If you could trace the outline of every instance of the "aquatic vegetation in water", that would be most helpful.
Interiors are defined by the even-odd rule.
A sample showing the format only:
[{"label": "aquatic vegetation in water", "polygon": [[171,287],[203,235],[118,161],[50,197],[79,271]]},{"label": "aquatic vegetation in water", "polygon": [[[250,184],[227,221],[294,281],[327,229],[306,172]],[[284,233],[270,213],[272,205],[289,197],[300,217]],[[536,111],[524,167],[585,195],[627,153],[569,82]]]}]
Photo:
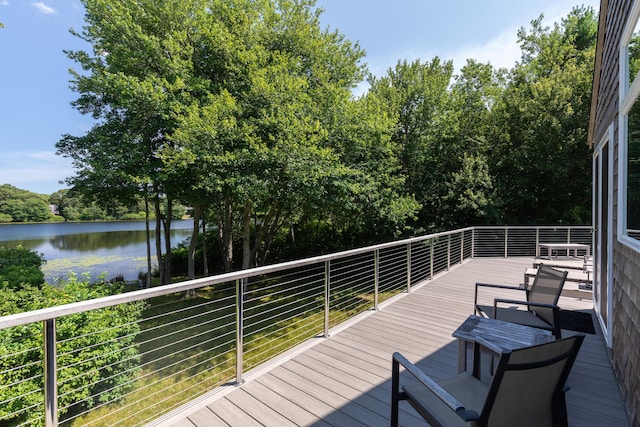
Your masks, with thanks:
[{"label": "aquatic vegetation in water", "polygon": [[[90,255],[49,260],[41,267],[47,281],[52,282],[56,282],[60,278],[65,278],[71,271],[77,274],[88,273],[94,277],[104,274],[108,277],[119,275],[123,276],[123,271],[146,269],[146,257],[139,257],[133,258],[117,255],[110,255],[104,256]],[[125,279],[131,279],[126,276]]]}]

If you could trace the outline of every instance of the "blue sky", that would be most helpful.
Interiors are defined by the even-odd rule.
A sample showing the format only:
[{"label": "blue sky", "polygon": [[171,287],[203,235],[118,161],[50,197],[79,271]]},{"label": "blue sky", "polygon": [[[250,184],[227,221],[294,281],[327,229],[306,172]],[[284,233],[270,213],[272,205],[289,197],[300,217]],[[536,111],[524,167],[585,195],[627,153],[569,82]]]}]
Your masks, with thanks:
[{"label": "blue sky", "polygon": [[[90,49],[86,44],[69,33],[69,28],[82,29],[84,14],[81,3],[75,0],[0,0],[0,20],[6,27],[0,30],[0,184],[6,183],[38,193],[50,194],[64,187],[58,182],[74,173],[69,161],[55,154],[55,144],[63,134],[82,135],[91,128],[92,120],[73,109],[70,104],[77,96],[69,87],[69,69],[78,67],[64,55],[63,50]],[[536,0],[526,1],[502,0],[449,0],[444,2],[431,0],[318,0],[317,5],[325,9],[321,24],[338,30],[352,41],[358,41],[367,53],[366,62],[374,75],[382,75],[400,59],[429,61],[435,56],[453,60],[457,69],[469,58],[510,69],[521,56],[516,42],[518,28],[529,28],[531,21],[544,12],[546,26],[569,14],[572,7],[583,4],[599,9],[599,1]]]}]

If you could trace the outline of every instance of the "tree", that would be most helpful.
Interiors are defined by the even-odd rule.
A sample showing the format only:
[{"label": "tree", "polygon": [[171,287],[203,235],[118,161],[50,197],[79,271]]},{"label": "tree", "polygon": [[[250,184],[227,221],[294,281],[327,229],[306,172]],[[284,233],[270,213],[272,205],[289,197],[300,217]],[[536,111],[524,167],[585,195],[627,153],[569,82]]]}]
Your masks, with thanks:
[{"label": "tree", "polygon": [[454,164],[455,168],[446,179],[447,193],[442,200],[441,214],[443,228],[451,228],[465,226],[481,223],[495,223],[497,216],[494,186],[488,159],[491,148],[491,137],[495,126],[493,118],[495,106],[500,100],[506,84],[506,70],[494,70],[490,64],[481,64],[470,58],[455,78],[451,88],[452,103],[456,118],[453,138],[449,145],[453,147],[448,151],[458,160]]},{"label": "tree", "polygon": [[399,148],[403,174],[406,179],[406,193],[415,196],[422,208],[418,216],[416,231],[425,230],[435,231],[479,221],[486,215],[486,208],[490,204],[492,184],[486,162],[486,132],[496,77],[490,66],[483,66],[472,61],[463,69],[455,84],[450,89],[453,67],[451,62],[443,62],[437,57],[430,62],[415,61],[411,63],[401,61],[383,77],[371,79],[371,91],[383,100],[396,119],[393,141]]},{"label": "tree", "polygon": [[0,214],[4,215],[7,221],[20,222],[37,222],[44,221],[52,217],[47,201],[43,196],[30,192],[26,190],[22,190],[8,184],[0,185]]},{"label": "tree", "polygon": [[[321,203],[312,207],[314,211],[328,212],[330,222],[334,228],[334,233],[339,232],[342,236],[342,248],[365,242],[377,242],[407,233],[406,225],[409,219],[414,219],[421,206],[412,195],[408,195],[405,190],[406,177],[402,175],[401,146],[393,138],[396,122],[394,112],[389,111],[385,102],[374,92],[369,92],[362,98],[345,103],[330,110],[334,116],[329,135],[330,144],[339,155],[342,168],[335,171],[323,186],[324,192],[320,198]],[[340,241],[336,235],[333,239]]]},{"label": "tree", "polygon": [[594,52],[597,30],[597,21],[593,8],[576,8],[564,19],[550,28],[542,27],[542,16],[533,22],[530,30],[521,29],[518,35],[523,53],[521,62],[511,71],[510,82],[496,110],[495,120],[500,123],[501,132],[496,135],[490,163],[497,191],[504,207],[504,221],[512,223],[589,223],[591,198],[591,159],[587,141]]},{"label": "tree", "polygon": [[[160,267],[161,283],[167,283],[170,277],[171,249],[170,231],[173,206],[180,183],[169,181],[173,177],[164,171],[160,152],[173,144],[167,136],[174,130],[177,115],[201,85],[193,78],[191,32],[201,28],[196,20],[202,10],[206,10],[206,6],[200,2],[162,1],[127,1],[115,3],[102,0],[84,0],[87,25],[82,33],[77,35],[92,45],[93,53],[78,51],[68,52],[69,57],[80,64],[84,72],[73,72],[72,88],[81,95],[73,104],[81,112],[100,120],[86,135],[79,137],[66,135],[57,143],[58,153],[72,158],[78,174],[66,181],[75,188],[104,202],[113,199],[129,201],[138,197],[152,201],[156,222],[156,254]],[[164,255],[161,245],[163,233],[165,242]]]},{"label": "tree", "polygon": [[[201,37],[193,53],[202,84],[200,96],[185,111],[172,138],[174,145],[164,151],[165,167],[184,180],[184,196],[194,204],[204,204],[202,212],[210,208],[215,212],[226,270],[233,268],[234,236],[239,236],[242,243],[242,267],[247,268],[265,262],[271,242],[280,230],[295,223],[314,207],[328,205],[327,200],[333,200],[330,209],[314,210],[313,217],[325,219],[330,217],[332,210],[338,210],[343,199],[328,199],[326,187],[332,180],[361,179],[367,175],[348,162],[343,146],[334,139],[337,113],[354,113],[350,90],[362,77],[364,70],[360,62],[363,52],[338,33],[320,29],[319,11],[313,9],[314,1],[281,1],[246,2],[232,5],[225,2],[212,2],[201,26],[209,30],[193,37]],[[345,123],[363,118],[361,114],[342,118]],[[356,194],[347,193],[353,203]],[[362,205],[368,202],[358,193]],[[186,170],[191,179],[185,181]]]}]

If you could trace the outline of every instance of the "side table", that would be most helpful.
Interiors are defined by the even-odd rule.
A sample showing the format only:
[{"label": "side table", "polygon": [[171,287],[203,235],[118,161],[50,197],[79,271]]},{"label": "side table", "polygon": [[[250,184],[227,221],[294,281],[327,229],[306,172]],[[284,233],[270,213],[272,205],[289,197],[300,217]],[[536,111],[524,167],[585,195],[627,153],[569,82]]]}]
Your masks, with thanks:
[{"label": "side table", "polygon": [[553,335],[548,331],[494,319],[487,318],[475,315],[471,315],[453,332],[452,336],[458,339],[458,373],[464,372],[467,368],[467,345],[471,344],[473,348],[473,363],[472,374],[480,380],[480,351],[483,350],[499,357],[502,353],[525,347],[547,343],[553,341]]}]

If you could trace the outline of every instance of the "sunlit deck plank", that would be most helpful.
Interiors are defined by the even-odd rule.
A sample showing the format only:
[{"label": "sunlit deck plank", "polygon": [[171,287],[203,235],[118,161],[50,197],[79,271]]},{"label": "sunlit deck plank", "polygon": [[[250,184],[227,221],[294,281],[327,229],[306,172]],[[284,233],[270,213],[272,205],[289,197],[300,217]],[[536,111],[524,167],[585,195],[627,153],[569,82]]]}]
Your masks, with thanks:
[{"label": "sunlit deck plank", "polygon": [[[204,408],[184,414],[184,418],[199,427],[220,425],[206,422],[208,418],[225,421],[228,425],[278,425],[284,419],[287,425],[314,426],[334,425],[339,426],[385,426],[389,424],[391,357],[392,351],[399,351],[436,379],[455,375],[457,370],[457,344],[450,334],[473,310],[474,282],[479,281],[504,284],[522,284],[525,269],[531,266],[533,258],[473,259],[405,296],[329,338],[230,392],[213,398]],[[628,425],[603,338],[599,335],[587,335],[568,382],[571,387],[567,399],[570,425]],[[560,305],[566,309],[591,309],[593,304],[589,300],[561,297]],[[403,425],[421,425],[410,407],[403,407],[400,420]]]}]

